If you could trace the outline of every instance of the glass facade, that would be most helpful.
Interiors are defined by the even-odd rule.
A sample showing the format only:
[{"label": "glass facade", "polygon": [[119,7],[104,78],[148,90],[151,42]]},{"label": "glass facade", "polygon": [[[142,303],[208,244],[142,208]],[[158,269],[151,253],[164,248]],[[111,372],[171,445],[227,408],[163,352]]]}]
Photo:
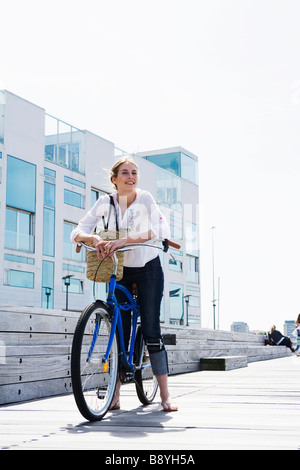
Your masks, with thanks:
[{"label": "glass facade", "polygon": [[81,249],[80,253],[76,253],[76,250],[74,249],[74,245],[71,243],[70,238],[71,233],[74,228],[76,228],[76,225],[68,222],[64,222],[64,231],[63,252],[63,258],[69,260],[77,261],[81,262],[85,262],[86,258],[85,250]]},{"label": "glass facade", "polygon": [[20,211],[16,209],[7,207],[6,210],[5,240],[5,248],[16,250],[24,251],[33,253],[34,251],[33,219],[33,215],[30,213],[24,211]]},{"label": "glass facade", "polygon": [[154,163],[158,166],[171,173],[175,174],[175,175],[195,184],[198,184],[198,164],[196,160],[182,152],[171,152],[173,153],[160,154],[148,156],[144,157],[148,160]]},{"label": "glass facade", "polygon": [[84,174],[85,172],[84,143],[84,132],[66,123],[47,114],[45,116],[45,159],[58,165],[79,173]]}]

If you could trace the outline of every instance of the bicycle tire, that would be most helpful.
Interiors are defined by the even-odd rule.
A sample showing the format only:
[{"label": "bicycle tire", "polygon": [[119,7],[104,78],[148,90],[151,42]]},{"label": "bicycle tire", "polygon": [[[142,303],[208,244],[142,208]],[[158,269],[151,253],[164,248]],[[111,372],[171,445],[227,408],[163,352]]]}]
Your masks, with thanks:
[{"label": "bicycle tire", "polygon": [[158,387],[158,383],[156,378],[153,373],[152,369],[149,355],[142,333],[140,324],[137,329],[134,351],[134,361],[138,368],[135,373],[135,378],[136,392],[139,399],[141,403],[147,406],[152,403],[156,395]]},{"label": "bicycle tire", "polygon": [[78,408],[82,415],[89,421],[98,421],[102,419],[109,410],[113,399],[118,378],[119,364],[119,349],[117,335],[117,331],[113,341],[106,370],[104,373],[102,359],[106,350],[111,329],[110,315],[105,304],[100,301],[96,301],[86,308],[82,313],[78,321],[75,331],[72,345],[71,364],[71,374],[74,397]]}]

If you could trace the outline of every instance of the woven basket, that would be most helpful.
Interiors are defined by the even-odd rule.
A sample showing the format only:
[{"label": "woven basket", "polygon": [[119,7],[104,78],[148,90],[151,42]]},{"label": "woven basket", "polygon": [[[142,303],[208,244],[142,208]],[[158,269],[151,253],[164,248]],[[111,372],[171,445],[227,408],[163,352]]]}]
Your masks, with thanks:
[{"label": "woven basket", "polygon": [[[107,257],[104,261],[102,256],[100,252],[100,258],[97,258],[97,252],[87,250],[87,260],[86,277],[90,280],[96,282],[108,283],[110,279],[113,272],[113,261],[111,257]],[[102,240],[115,240],[122,237],[123,234],[114,230],[106,230],[100,232],[99,235]],[[123,270],[124,252],[117,252],[118,262],[118,266],[116,275],[118,282],[123,276]]]}]

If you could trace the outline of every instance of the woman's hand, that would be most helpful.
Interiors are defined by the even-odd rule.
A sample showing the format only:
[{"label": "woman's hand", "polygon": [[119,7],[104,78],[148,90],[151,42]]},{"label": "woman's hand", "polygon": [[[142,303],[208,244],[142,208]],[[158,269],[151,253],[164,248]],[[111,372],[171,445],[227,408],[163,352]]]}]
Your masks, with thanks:
[{"label": "woman's hand", "polygon": [[97,250],[97,257],[100,258],[100,253],[102,254],[103,258],[105,258],[109,256],[112,257],[114,251],[125,246],[127,241],[127,239],[126,238],[122,238],[117,240],[103,240],[98,236],[97,236],[99,240],[95,239],[95,243],[94,245]]}]

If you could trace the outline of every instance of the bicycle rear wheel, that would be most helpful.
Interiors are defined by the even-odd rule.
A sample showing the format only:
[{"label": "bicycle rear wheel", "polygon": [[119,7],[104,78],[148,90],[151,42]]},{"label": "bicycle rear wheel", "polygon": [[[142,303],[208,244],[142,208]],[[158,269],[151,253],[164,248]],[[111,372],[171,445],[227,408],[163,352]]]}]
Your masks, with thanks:
[{"label": "bicycle rear wheel", "polygon": [[117,333],[114,337],[108,360],[107,367],[103,367],[102,359],[106,351],[111,330],[110,316],[105,306],[102,302],[96,301],[84,310],[79,319],[75,330],[72,347],[71,366],[71,370],[73,391],[76,403],[80,412],[87,420],[94,421],[101,420],[105,415],[109,409],[114,396],[118,377],[119,362]]},{"label": "bicycle rear wheel", "polygon": [[153,373],[150,360],[149,354],[145,343],[143,337],[140,324],[137,330],[135,344],[135,363],[138,368],[135,373],[135,378],[136,390],[138,397],[142,404],[147,405],[153,402],[157,392],[158,387],[158,383],[156,378]]}]

